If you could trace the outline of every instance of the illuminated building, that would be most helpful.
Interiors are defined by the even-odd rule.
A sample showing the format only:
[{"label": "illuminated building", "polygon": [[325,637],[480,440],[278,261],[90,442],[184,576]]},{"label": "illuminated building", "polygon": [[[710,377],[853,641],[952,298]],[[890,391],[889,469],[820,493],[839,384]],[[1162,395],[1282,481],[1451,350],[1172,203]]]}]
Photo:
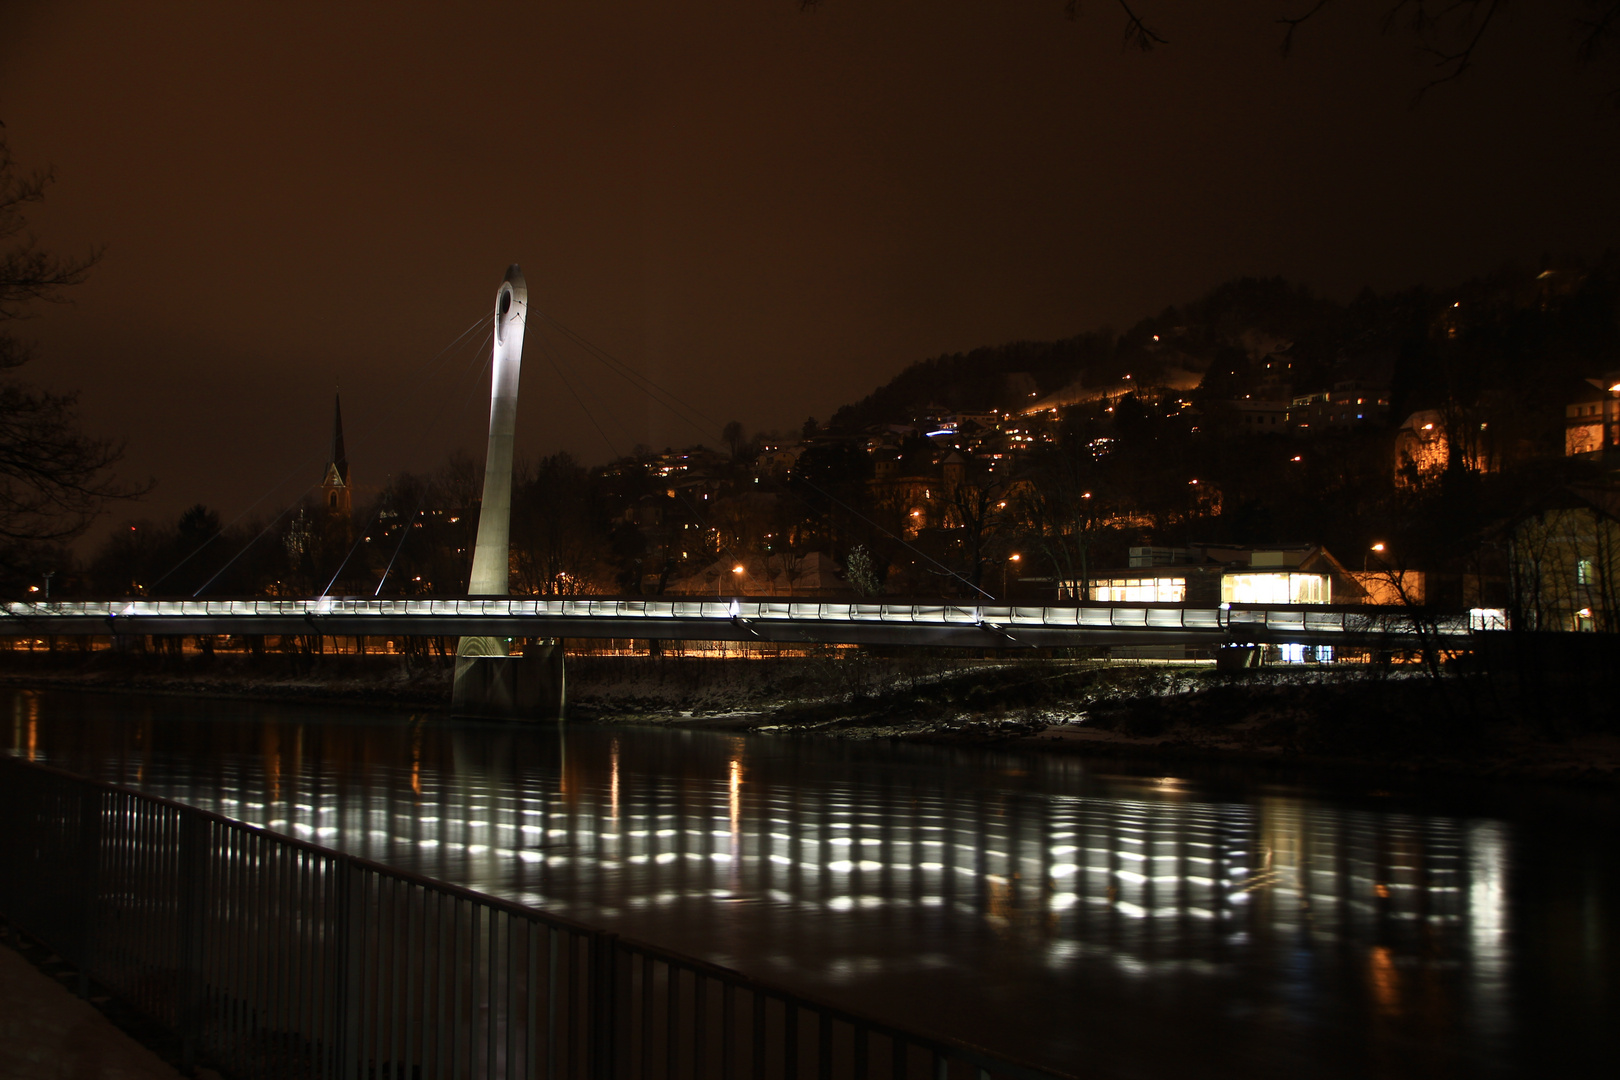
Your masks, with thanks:
[{"label": "illuminated building", "polygon": [[[1441,410],[1424,410],[1410,414],[1397,432],[1394,447],[1394,478],[1398,487],[1421,486],[1433,480],[1455,465],[1473,472],[1494,472],[1497,464],[1485,447],[1486,424],[1454,418],[1449,422]],[[1453,436],[1457,431],[1464,436],[1453,445]]]},{"label": "illuminated building", "polygon": [[1512,547],[1518,596],[1515,605],[1523,622],[1522,629],[1552,631],[1615,631],[1620,610],[1620,598],[1616,591],[1620,581],[1620,488],[1599,486],[1573,485],[1550,496],[1542,512],[1520,522],[1513,532]]},{"label": "illuminated building", "polygon": [[1564,443],[1566,456],[1599,458],[1620,447],[1620,371],[1601,378],[1585,379],[1569,397],[1565,409],[1565,434]]},{"label": "illuminated building", "polygon": [[1337,581],[1339,593],[1358,599],[1362,594],[1354,576],[1320,545],[1284,545],[1259,550],[1215,545],[1197,545],[1187,548],[1131,547],[1129,569],[1100,570],[1088,586],[1087,599],[1099,603],[1174,603],[1208,607],[1217,603],[1262,604],[1332,604]]},{"label": "illuminated building", "polygon": [[1287,410],[1287,425],[1305,434],[1329,429],[1381,425],[1389,421],[1390,393],[1387,387],[1355,381],[1336,383],[1331,390],[1296,396]]}]

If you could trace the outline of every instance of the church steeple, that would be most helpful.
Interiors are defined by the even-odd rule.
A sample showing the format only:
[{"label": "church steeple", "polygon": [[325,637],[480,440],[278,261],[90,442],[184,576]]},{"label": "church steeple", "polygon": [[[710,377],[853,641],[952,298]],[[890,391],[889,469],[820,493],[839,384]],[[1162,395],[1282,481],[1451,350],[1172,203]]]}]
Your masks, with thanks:
[{"label": "church steeple", "polygon": [[343,483],[347,485],[349,477],[349,472],[344,443],[340,395],[334,395],[334,422],[333,445],[331,462],[336,468]]},{"label": "church steeple", "polygon": [[352,497],[349,479],[349,467],[344,443],[340,396],[334,395],[334,429],[331,455],[322,484],[323,500],[329,513],[349,517],[352,507]]}]

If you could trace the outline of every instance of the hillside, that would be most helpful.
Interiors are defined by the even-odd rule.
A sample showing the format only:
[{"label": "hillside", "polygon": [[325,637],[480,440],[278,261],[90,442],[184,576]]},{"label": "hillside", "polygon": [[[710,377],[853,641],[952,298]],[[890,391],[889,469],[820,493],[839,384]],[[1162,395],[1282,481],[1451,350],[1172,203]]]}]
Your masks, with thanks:
[{"label": "hillside", "polygon": [[1126,374],[1145,386],[1174,372],[1198,378],[1198,397],[1217,400],[1251,396],[1282,400],[1354,379],[1391,388],[1393,423],[1414,411],[1460,399],[1510,401],[1527,439],[1554,428],[1570,381],[1620,365],[1620,258],[1611,253],[1592,263],[1505,270],[1446,289],[1420,288],[1381,294],[1367,290],[1347,304],[1317,296],[1306,287],[1277,278],[1241,278],[1222,284],[1195,301],[1169,307],[1119,334],[1105,328],[1052,342],[1020,341],[916,361],[861,400],[836,411],[833,430],[857,430],[871,424],[901,421],[931,407],[947,410],[1009,409],[1066,388],[1115,384]]}]

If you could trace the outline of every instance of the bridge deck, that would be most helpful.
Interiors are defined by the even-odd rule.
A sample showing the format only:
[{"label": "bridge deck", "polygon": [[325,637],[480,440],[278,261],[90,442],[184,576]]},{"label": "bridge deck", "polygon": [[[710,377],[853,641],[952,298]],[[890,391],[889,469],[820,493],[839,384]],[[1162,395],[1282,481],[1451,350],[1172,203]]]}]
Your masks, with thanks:
[{"label": "bridge deck", "polygon": [[[478,635],[513,637],[625,638],[982,647],[1035,647],[1092,644],[1188,644],[1259,643],[1346,644],[1416,638],[1419,626],[1413,611],[1400,607],[1108,604],[1048,606],[766,598],[591,597],[564,598],[258,599],[210,600],[99,600],[0,604],[0,636],[42,635],[179,634]],[[1424,628],[1456,646],[1487,625],[1480,617],[1459,614],[1424,617]]]}]

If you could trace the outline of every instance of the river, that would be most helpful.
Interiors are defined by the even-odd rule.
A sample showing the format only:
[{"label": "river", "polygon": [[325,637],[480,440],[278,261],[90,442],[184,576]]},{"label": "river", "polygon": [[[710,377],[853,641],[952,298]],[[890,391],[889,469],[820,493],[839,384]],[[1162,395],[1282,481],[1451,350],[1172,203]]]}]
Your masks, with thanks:
[{"label": "river", "polygon": [[233,701],[4,690],[0,698],[0,750],[129,786],[686,952],[868,1012],[1091,1077],[1433,1077],[1577,1072],[1615,1060],[1620,1022],[1620,812],[1609,793],[1293,775],[1259,767],[1207,766],[633,727],[476,724],[407,713]]}]

